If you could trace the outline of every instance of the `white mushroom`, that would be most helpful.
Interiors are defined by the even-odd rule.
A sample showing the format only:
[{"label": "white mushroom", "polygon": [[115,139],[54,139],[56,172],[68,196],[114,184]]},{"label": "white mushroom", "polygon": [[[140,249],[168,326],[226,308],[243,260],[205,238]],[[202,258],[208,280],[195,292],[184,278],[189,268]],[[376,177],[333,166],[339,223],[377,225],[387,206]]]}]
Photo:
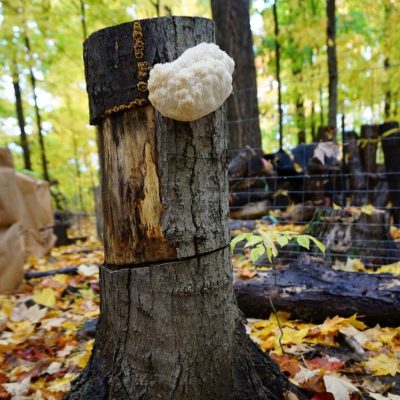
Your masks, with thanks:
[{"label": "white mushroom", "polygon": [[215,44],[202,43],[185,51],[179,58],[172,62],[163,64],[156,64],[150,73],[148,84],[150,102],[163,116],[180,121],[194,121],[218,109],[230,95],[232,91],[232,75],[234,68],[234,61]]}]

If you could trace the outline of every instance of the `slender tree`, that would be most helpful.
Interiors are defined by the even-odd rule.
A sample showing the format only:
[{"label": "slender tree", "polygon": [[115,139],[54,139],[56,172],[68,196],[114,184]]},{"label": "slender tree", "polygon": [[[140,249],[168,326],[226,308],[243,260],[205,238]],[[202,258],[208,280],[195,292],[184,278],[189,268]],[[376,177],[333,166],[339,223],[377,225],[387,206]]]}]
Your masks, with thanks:
[{"label": "slender tree", "polygon": [[13,72],[13,84],[15,99],[16,114],[20,131],[20,142],[23,152],[24,168],[28,170],[32,170],[31,160],[30,149],[28,138],[25,129],[25,120],[24,115],[22,98],[20,84],[18,65],[14,61]]},{"label": "slender tree", "polygon": [[26,33],[24,38],[28,57],[29,61],[29,73],[34,103],[34,107],[36,119],[38,133],[40,153],[41,157],[42,169],[43,178],[47,181],[50,181],[50,177],[48,169],[48,164],[44,139],[41,113],[38,105],[37,94],[36,78],[31,64],[32,60],[32,54],[29,37]]},{"label": "slender tree", "polygon": [[384,3],[384,26],[383,33],[384,31],[383,42],[384,52],[385,56],[384,61],[384,68],[387,77],[384,86],[385,86],[384,103],[384,117],[387,121],[391,115],[391,109],[392,95],[390,75],[390,59],[389,54],[390,50],[386,44],[387,40],[386,38],[388,35],[388,31],[390,24],[390,18],[392,10],[392,5],[391,1],[386,0]]},{"label": "slender tree", "polygon": [[256,72],[254,58],[252,33],[250,28],[249,5],[249,0],[211,0],[212,13],[216,26],[216,43],[235,60],[235,70],[233,78],[233,95],[228,99],[227,106],[228,132],[228,145],[230,150],[236,150],[247,145],[257,148],[261,148],[261,135],[259,123],[259,112],[258,105]]},{"label": "slender tree", "polygon": [[279,130],[279,148],[282,149],[283,147],[283,113],[282,102],[281,79],[281,72],[280,74],[281,66],[281,61],[280,57],[281,51],[279,35],[279,24],[277,4],[277,0],[275,0],[273,6],[274,26],[275,48],[275,56],[276,74],[276,78],[278,86],[278,112],[279,120],[278,124]]},{"label": "slender tree", "polygon": [[329,77],[328,90],[329,94],[328,107],[328,126],[336,132],[336,121],[338,102],[338,72],[337,65],[336,42],[336,0],[327,0],[326,6],[327,24],[327,35],[328,73]]}]

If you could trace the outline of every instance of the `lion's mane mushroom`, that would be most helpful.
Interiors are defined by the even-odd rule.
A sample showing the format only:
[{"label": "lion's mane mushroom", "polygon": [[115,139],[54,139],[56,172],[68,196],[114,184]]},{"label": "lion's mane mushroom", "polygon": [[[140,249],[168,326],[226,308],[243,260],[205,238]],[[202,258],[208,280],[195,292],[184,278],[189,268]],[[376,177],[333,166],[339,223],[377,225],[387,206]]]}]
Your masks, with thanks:
[{"label": "lion's mane mushroom", "polygon": [[172,62],[163,64],[156,64],[150,73],[148,84],[150,102],[163,116],[180,121],[194,121],[214,111],[222,105],[232,91],[232,75],[234,67],[234,61],[215,44],[202,43],[185,51],[179,58]]}]

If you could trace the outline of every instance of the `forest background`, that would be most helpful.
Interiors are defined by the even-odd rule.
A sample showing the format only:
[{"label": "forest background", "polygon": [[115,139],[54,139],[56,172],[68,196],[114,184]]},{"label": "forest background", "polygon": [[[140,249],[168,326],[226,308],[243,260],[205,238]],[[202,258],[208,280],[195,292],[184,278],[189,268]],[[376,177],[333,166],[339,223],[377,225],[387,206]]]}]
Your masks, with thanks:
[{"label": "forest background", "polygon": [[[59,183],[52,187],[65,198],[65,208],[76,211],[93,211],[93,189],[98,183],[98,161],[95,129],[88,124],[88,105],[85,84],[82,54],[82,43],[87,36],[99,29],[131,20],[172,14],[211,17],[210,0],[114,0],[23,0],[13,1],[1,0],[0,6],[0,146],[8,146],[13,152],[16,169],[24,172],[30,163],[31,174]],[[288,151],[297,144],[299,131],[306,132],[307,142],[311,141],[319,127],[328,124],[328,78],[326,20],[326,2],[322,0],[281,0],[275,3],[280,34],[276,35],[276,18],[274,19],[274,2],[269,0],[254,0],[249,11],[254,43],[261,131],[264,152],[279,150],[279,129],[278,84],[276,78],[276,43],[280,46],[280,72],[283,120],[283,148]],[[338,71],[338,104],[337,127],[358,130],[362,124],[371,124],[398,119],[400,95],[400,47],[398,43],[398,27],[400,20],[400,0],[336,0],[336,40]],[[29,161],[24,155],[23,146],[29,146]],[[24,122],[25,139],[21,132],[21,114]]]}]

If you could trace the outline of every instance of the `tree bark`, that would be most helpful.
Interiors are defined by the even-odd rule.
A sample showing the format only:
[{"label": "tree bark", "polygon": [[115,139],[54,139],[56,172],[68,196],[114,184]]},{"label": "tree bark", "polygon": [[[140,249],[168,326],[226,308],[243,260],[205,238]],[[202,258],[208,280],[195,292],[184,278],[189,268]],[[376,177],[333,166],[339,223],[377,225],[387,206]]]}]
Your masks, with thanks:
[{"label": "tree bark", "polygon": [[329,95],[328,118],[328,126],[336,131],[336,122],[338,98],[337,88],[338,84],[337,58],[336,51],[336,0],[327,0],[326,6],[327,20],[327,42],[328,64],[329,83],[328,86]]},{"label": "tree bark", "polygon": [[30,150],[28,138],[25,129],[25,120],[23,111],[23,107],[18,70],[17,64],[13,67],[15,68],[13,76],[13,84],[15,97],[15,101],[16,111],[18,123],[20,130],[20,141],[23,152],[24,164],[24,168],[28,170],[32,170],[30,155]]},{"label": "tree bark", "polygon": [[[213,42],[213,22],[207,19],[183,17],[165,17],[139,21],[101,30],[90,36],[85,44],[84,55],[92,121],[97,121],[99,128],[104,223],[105,265],[100,268],[101,305],[94,349],[87,368],[75,382],[66,399],[236,399],[279,399],[290,386],[269,358],[263,355],[246,335],[235,305],[228,246],[229,240],[227,220],[226,127],[223,107],[205,117],[189,123],[163,118],[147,101],[147,92],[136,93],[133,83],[139,79],[133,72],[146,61],[150,65],[174,60],[187,48],[202,42]],[[103,97],[109,94],[115,102],[111,112],[102,113]],[[121,98],[133,106],[120,103]]]},{"label": "tree bark", "polygon": [[260,150],[261,146],[261,135],[259,123],[259,115],[257,93],[256,68],[255,70],[252,34],[250,26],[249,7],[249,0],[211,0],[213,18],[216,25],[216,43],[235,60],[235,69],[233,77],[233,93],[227,101],[228,139],[228,148],[233,152],[248,145],[255,149]]},{"label": "tree bark", "polygon": [[271,302],[276,310],[290,312],[292,317],[316,323],[321,323],[328,317],[340,316],[348,317],[356,313],[367,323],[371,325],[380,324],[386,326],[398,326],[400,322],[400,315],[398,311],[400,306],[400,280],[391,274],[381,274],[373,275],[362,272],[349,272],[334,270],[321,262],[306,256],[294,262],[289,266],[282,269],[265,271],[258,270],[256,276],[249,280],[235,279],[234,288],[239,307],[248,318],[267,318],[274,311]]},{"label": "tree bark", "polygon": [[279,139],[279,149],[283,149],[283,119],[282,96],[281,87],[280,66],[281,68],[280,59],[280,51],[279,28],[279,23],[277,5],[277,0],[275,0],[273,6],[274,25],[275,47],[275,58],[276,74],[276,78],[278,86],[278,117]]}]

